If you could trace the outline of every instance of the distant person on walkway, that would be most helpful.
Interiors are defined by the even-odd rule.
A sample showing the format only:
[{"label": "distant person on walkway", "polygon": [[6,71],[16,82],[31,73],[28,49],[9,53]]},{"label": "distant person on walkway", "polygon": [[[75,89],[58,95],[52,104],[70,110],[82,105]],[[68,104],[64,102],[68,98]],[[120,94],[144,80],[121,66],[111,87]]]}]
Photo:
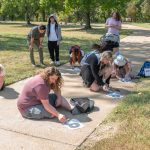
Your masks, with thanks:
[{"label": "distant person on walkway", "polygon": [[51,64],[55,64],[54,63],[57,65],[60,65],[59,54],[59,49],[61,38],[61,29],[60,25],[59,25],[55,15],[53,14],[52,14],[49,16],[47,28],[48,43],[48,47],[50,55],[51,60]]},{"label": "distant person on walkway", "polygon": [[100,54],[98,53],[92,53],[86,58],[85,63],[81,68],[81,75],[84,83],[86,87],[90,87],[90,91],[91,90],[96,92],[99,91],[102,86],[102,88],[104,91],[108,91],[109,89],[109,83],[111,76],[112,69],[111,65],[112,57],[112,53],[110,51],[106,51]]},{"label": "distant person on walkway", "polygon": [[110,41],[114,43],[113,45],[117,48],[114,49],[114,52],[118,52],[119,50],[119,45],[120,41],[119,32],[121,29],[121,18],[119,13],[117,12],[113,12],[112,15],[112,17],[107,19],[106,22],[106,24],[105,25],[108,30],[105,36],[105,40],[107,40],[107,42],[111,42]]},{"label": "distant person on walkway", "polygon": [[119,32],[121,28],[121,18],[119,13],[117,12],[113,12],[112,15],[112,17],[107,19],[106,22],[105,26],[107,27],[105,28],[109,28],[108,29],[107,33],[112,33],[110,34],[118,35],[119,37]]},{"label": "distant person on walkway", "polygon": [[5,84],[4,79],[5,81],[5,73],[3,65],[0,64],[0,91],[4,89]]},{"label": "distant person on walkway", "polygon": [[[30,119],[37,119],[52,118],[56,117],[59,121],[63,123],[66,122],[66,118],[65,115],[62,114],[57,111],[56,108],[61,107],[62,107],[70,111],[75,114],[76,109],[75,108],[77,107],[72,108],[72,107],[67,101],[64,97],[61,96],[61,88],[63,81],[61,74],[57,68],[53,67],[50,67],[46,68],[39,74],[35,76],[28,80],[19,96],[17,104],[19,110],[23,117]],[[52,91],[55,93],[50,93]]]},{"label": "distant person on walkway", "polygon": [[29,47],[30,55],[30,59],[33,66],[35,66],[34,54],[33,50],[34,44],[38,47],[40,62],[40,65],[43,66],[44,66],[43,59],[43,47],[42,43],[43,45],[43,40],[46,30],[46,26],[44,25],[38,25],[40,26],[36,26],[32,28],[27,37]]}]

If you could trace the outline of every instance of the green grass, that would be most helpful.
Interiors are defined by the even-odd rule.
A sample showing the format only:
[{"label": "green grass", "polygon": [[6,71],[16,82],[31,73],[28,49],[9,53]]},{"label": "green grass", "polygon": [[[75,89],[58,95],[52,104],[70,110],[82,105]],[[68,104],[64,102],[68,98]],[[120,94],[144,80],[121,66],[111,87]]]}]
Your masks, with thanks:
[{"label": "green grass", "polygon": [[142,27],[150,29],[150,23],[130,23],[133,25]]},{"label": "green grass", "polygon": [[150,89],[149,84],[150,86],[150,80],[145,80],[137,86],[137,91],[127,96],[124,100],[120,102],[119,106],[115,108],[111,115],[105,120],[104,125],[105,123],[116,122],[120,122],[120,127],[117,134],[116,135],[106,139],[103,139],[95,144],[94,147],[90,148],[92,150],[149,150],[150,146]]},{"label": "green grass", "polygon": [[[0,63],[3,64],[6,70],[6,85],[10,84],[22,79],[29,77],[33,75],[40,69],[39,67],[33,68],[30,63],[29,54],[26,38],[27,34],[30,30],[32,26],[26,26],[24,22],[8,22],[6,23],[0,23]],[[89,30],[84,30],[78,25],[72,25],[62,26],[62,33],[63,39],[61,43],[60,50],[60,60],[62,64],[66,63],[69,59],[68,48],[72,45],[76,44],[80,45],[82,49],[86,52],[90,50],[91,45],[94,43],[99,43],[99,39],[106,31],[104,28],[104,24],[94,24],[92,25],[93,29]],[[49,54],[47,46],[47,37],[45,37],[44,42],[44,62],[48,67],[49,65],[50,60],[49,58]],[[127,36],[128,35],[132,33],[132,31],[126,30],[122,30],[121,33],[121,37]],[[39,58],[38,54],[37,49],[34,49],[35,53],[35,60],[38,65],[39,62]],[[34,22],[34,24],[39,24],[41,23]]]}]

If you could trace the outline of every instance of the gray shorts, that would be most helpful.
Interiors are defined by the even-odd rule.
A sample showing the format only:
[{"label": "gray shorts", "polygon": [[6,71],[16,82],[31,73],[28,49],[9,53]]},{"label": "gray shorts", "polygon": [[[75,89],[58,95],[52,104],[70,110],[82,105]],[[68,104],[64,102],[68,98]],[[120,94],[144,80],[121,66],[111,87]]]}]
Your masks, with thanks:
[{"label": "gray shorts", "polygon": [[[30,107],[26,110],[25,111],[23,115],[22,113],[23,117],[30,119],[38,119],[36,120],[47,118],[53,118],[51,114],[45,110],[44,106],[41,104],[37,105],[35,105]],[[57,96],[54,94],[49,94],[49,102],[52,106],[56,108],[56,102]]]}]

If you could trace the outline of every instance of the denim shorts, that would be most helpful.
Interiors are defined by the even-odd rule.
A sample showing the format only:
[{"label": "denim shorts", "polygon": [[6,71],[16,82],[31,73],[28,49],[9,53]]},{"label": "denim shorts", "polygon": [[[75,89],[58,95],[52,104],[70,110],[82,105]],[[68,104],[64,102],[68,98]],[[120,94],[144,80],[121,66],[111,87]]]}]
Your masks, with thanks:
[{"label": "denim shorts", "polygon": [[[45,110],[44,106],[41,104],[37,104],[39,105],[30,106],[32,107],[27,108],[23,114],[22,114],[24,118],[33,119],[39,120],[40,119],[49,118],[53,118],[52,114],[51,114]],[[48,95],[49,97],[49,102],[52,106],[56,108],[56,102],[57,96],[54,94],[50,94]]]}]

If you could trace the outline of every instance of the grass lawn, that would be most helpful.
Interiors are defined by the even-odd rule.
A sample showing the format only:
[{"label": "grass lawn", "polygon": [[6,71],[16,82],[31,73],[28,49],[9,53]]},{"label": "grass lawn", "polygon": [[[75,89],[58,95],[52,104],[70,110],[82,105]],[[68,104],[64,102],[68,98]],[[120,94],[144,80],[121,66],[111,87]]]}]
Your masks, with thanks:
[{"label": "grass lawn", "polygon": [[[17,81],[31,76],[36,73],[37,70],[42,69],[39,67],[33,68],[30,62],[29,55],[26,38],[27,33],[29,32],[32,26],[29,27],[24,24],[26,23],[20,22],[12,22],[7,23],[0,23],[0,64],[3,64],[6,70],[6,85],[13,83]],[[95,43],[99,43],[99,39],[101,35],[103,35],[106,31],[104,28],[104,24],[94,24],[92,25],[93,29],[89,30],[82,30],[80,25],[74,25],[62,26],[62,33],[63,39],[61,43],[60,50],[60,60],[62,64],[68,62],[69,58],[68,49],[71,45],[77,44],[81,46],[81,48],[85,51],[89,51],[92,44]],[[47,39],[45,36],[44,43],[44,62],[48,67],[50,61],[47,46]],[[125,37],[133,32],[129,30],[124,30],[122,29],[121,33],[121,37]],[[37,49],[35,49],[35,60],[37,64],[39,63],[39,59]]]},{"label": "grass lawn", "polygon": [[150,30],[150,23],[130,23],[133,25],[142,27],[147,28],[149,28]]},{"label": "grass lawn", "polygon": [[114,122],[118,123],[119,121],[120,126],[116,134],[113,136],[108,137],[101,140],[95,144],[92,148],[90,147],[89,149],[86,147],[87,150],[149,150],[150,146],[150,85],[150,80],[142,80],[142,82],[137,85],[137,90],[131,94],[127,96],[124,100],[120,102],[119,106],[115,108],[111,115],[104,121],[104,125],[108,123],[108,124]]}]

